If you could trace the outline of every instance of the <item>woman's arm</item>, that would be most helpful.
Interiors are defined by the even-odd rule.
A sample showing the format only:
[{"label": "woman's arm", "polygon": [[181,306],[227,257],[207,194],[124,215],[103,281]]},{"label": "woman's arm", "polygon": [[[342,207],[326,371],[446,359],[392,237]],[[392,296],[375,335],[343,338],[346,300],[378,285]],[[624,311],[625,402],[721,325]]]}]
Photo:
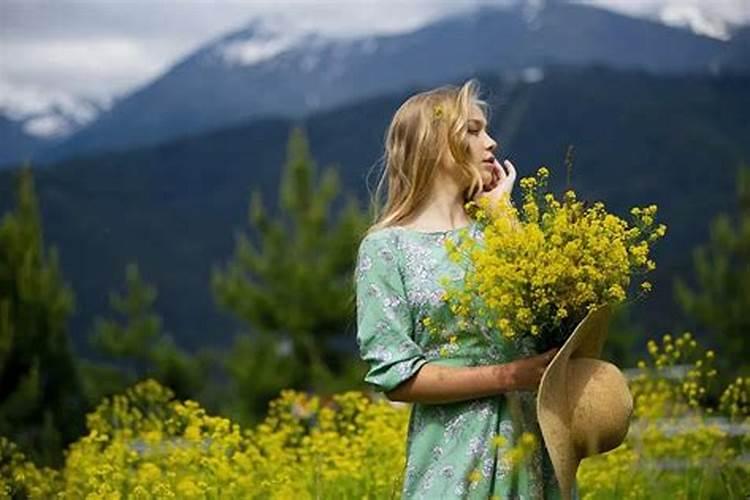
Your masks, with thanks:
[{"label": "woman's arm", "polygon": [[505,392],[523,390],[536,390],[547,366],[560,348],[553,348],[543,353],[518,359],[507,363],[466,367],[453,367],[429,362],[422,365],[420,369],[411,377],[385,394],[391,401],[414,402],[429,404],[449,403],[501,394]]},{"label": "woman's arm", "polygon": [[509,364],[500,364],[464,367],[445,366],[434,363],[426,363],[410,378],[385,394],[391,401],[410,402],[417,402],[431,404],[448,403],[484,397],[498,394],[515,389],[513,373],[513,366]]}]

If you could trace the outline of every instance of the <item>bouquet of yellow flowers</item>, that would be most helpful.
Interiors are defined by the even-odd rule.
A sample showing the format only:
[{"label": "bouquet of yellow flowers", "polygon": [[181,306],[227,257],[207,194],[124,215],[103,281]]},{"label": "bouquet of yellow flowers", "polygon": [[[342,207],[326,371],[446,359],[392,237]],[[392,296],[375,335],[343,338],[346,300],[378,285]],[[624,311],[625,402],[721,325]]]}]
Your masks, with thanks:
[{"label": "bouquet of yellow flowers", "polygon": [[461,321],[495,327],[506,337],[532,335],[539,351],[561,346],[590,309],[603,305],[625,302],[632,282],[637,279],[638,297],[651,291],[651,284],[641,277],[656,267],[649,255],[650,245],[666,233],[666,225],[655,223],[656,205],[631,208],[631,223],[606,211],[602,201],[589,205],[578,200],[574,191],[568,189],[561,200],[545,190],[550,171],[542,166],[534,176],[521,179],[522,205],[519,211],[506,196],[505,201],[495,202],[482,198],[465,206],[482,227],[484,238],[445,239],[450,259],[462,264],[466,272],[459,286],[445,277],[440,280],[446,291],[443,299]]}]

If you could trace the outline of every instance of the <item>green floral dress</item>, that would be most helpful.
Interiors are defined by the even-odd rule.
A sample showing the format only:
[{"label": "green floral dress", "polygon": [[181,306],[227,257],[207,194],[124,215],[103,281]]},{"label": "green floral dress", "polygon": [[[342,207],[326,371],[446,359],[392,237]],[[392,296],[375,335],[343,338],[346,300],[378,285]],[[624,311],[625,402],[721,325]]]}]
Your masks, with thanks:
[{"label": "green floral dress", "polygon": [[[478,326],[471,332],[459,331],[456,320],[442,328],[440,335],[430,334],[421,321],[427,316],[445,314],[448,309],[441,301],[443,290],[439,278],[446,275],[452,280],[463,280],[464,270],[449,259],[444,244],[445,239],[472,237],[482,241],[481,226],[474,220],[469,226],[441,232],[422,232],[401,227],[384,228],[364,237],[360,244],[356,268],[357,322],[357,343],[361,357],[370,366],[364,380],[379,392],[389,391],[408,379],[428,362],[456,366],[472,366],[503,363],[537,353],[529,342],[505,340],[489,343],[482,338],[502,338],[496,330]],[[535,391],[512,391],[492,396],[444,404],[412,403],[408,429],[402,498],[541,499],[562,498],[536,419]],[[539,445],[530,459],[513,470],[502,458],[503,452],[516,443],[522,431],[535,433]],[[508,444],[493,448],[493,437],[502,435]],[[574,485],[573,498],[578,498],[578,488]]]}]

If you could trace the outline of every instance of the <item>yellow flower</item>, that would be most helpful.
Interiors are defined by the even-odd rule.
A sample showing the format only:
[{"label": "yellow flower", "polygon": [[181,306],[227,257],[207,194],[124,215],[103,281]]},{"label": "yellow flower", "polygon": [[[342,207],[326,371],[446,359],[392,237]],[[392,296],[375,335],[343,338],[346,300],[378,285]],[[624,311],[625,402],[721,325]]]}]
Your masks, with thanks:
[{"label": "yellow flower", "polygon": [[[603,201],[588,204],[578,200],[574,190],[566,190],[560,201],[547,189],[548,167],[539,167],[536,176],[521,178],[522,202],[519,209],[506,197],[507,203],[490,203],[486,196],[469,205],[475,217],[482,222],[483,236],[481,243],[475,238],[446,239],[446,251],[466,268],[464,279],[445,282],[446,311],[457,318],[457,324],[466,325],[466,331],[480,331],[473,326],[485,325],[499,342],[517,336],[542,335],[583,316],[596,305],[618,303],[627,301],[632,282],[656,267],[650,256],[653,242],[665,234],[665,226],[656,222],[656,206],[632,207],[630,221],[608,212]],[[640,293],[650,292],[651,282],[638,279]],[[676,354],[673,348],[665,354],[671,360]]]},{"label": "yellow flower", "polygon": [[200,427],[195,425],[189,425],[185,430],[185,438],[191,441],[196,441],[200,439],[201,435]]},{"label": "yellow flower", "polygon": [[521,445],[527,448],[534,448],[537,443],[537,437],[533,434],[528,432],[524,432],[521,437],[520,440]]},{"label": "yellow flower", "polygon": [[500,434],[497,434],[493,437],[492,441],[492,445],[496,447],[502,447],[506,446],[508,442],[506,437]]},{"label": "yellow flower", "polygon": [[474,468],[470,473],[468,477],[469,482],[474,483],[475,483],[481,480],[482,476],[481,472],[478,468]]},{"label": "yellow flower", "polygon": [[522,178],[519,183],[519,184],[521,188],[526,190],[531,189],[536,186],[537,182],[535,178],[533,177],[525,177],[527,178]]}]

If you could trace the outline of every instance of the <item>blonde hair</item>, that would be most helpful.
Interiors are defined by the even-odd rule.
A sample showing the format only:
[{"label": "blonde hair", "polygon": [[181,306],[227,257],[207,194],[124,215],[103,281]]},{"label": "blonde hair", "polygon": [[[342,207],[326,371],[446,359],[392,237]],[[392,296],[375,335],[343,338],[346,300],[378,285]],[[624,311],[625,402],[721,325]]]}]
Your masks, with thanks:
[{"label": "blonde hair", "polygon": [[[479,82],[472,78],[459,87],[455,85],[446,85],[410,96],[396,111],[385,135],[384,168],[374,193],[370,200],[370,215],[373,222],[365,234],[400,223],[414,214],[429,197],[439,166],[449,160],[455,163],[460,177],[472,180],[463,194],[466,203],[483,187],[481,174],[478,168],[471,163],[467,133],[468,120],[472,106],[478,106],[487,119],[490,110],[487,102],[480,98]],[[387,199],[382,203],[383,191],[387,183]]]}]

